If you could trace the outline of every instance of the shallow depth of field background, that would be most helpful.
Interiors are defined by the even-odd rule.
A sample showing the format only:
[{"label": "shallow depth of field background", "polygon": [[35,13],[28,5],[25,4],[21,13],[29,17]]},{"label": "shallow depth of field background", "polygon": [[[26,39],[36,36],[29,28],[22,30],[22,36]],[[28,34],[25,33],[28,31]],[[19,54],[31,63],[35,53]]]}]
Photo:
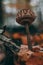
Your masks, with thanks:
[{"label": "shallow depth of field background", "polygon": [[[16,20],[16,15],[19,10],[25,8],[30,8],[35,12],[36,16],[37,16],[35,20],[32,24],[33,25],[37,28],[38,28],[39,30],[41,25],[43,28],[43,0],[1,0],[2,4],[1,3],[3,12],[2,16],[3,18],[2,17],[3,21],[0,20],[0,28],[1,28],[5,25],[11,27],[9,26],[13,27],[17,26],[15,25],[19,26],[21,25],[17,23]],[[0,13],[1,13],[1,12],[0,11]]]}]

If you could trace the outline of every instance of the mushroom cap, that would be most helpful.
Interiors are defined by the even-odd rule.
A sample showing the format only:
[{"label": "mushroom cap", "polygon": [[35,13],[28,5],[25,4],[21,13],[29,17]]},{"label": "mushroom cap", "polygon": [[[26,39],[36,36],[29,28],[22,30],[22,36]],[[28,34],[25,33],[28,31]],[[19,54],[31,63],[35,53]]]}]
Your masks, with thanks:
[{"label": "mushroom cap", "polygon": [[29,24],[29,25],[34,21],[36,17],[34,12],[30,9],[24,9],[20,10],[17,14],[16,18],[16,22],[17,22],[22,25]]}]

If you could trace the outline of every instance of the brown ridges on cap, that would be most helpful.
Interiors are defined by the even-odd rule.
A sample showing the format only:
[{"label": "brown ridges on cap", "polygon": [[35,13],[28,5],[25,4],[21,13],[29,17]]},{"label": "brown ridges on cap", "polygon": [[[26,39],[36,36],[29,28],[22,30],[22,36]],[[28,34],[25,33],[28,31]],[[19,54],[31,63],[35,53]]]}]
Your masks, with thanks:
[{"label": "brown ridges on cap", "polygon": [[19,24],[24,25],[27,23],[30,25],[35,19],[36,17],[34,12],[30,9],[23,9],[21,10],[17,13],[16,20]]}]

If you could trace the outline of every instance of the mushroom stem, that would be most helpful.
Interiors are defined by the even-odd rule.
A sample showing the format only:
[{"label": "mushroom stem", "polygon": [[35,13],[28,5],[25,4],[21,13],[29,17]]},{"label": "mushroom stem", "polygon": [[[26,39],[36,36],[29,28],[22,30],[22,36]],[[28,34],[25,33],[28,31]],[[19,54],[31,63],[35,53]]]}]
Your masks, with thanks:
[{"label": "mushroom stem", "polygon": [[27,37],[28,49],[32,51],[32,46],[30,38],[29,26],[28,24],[25,25],[27,36]]}]

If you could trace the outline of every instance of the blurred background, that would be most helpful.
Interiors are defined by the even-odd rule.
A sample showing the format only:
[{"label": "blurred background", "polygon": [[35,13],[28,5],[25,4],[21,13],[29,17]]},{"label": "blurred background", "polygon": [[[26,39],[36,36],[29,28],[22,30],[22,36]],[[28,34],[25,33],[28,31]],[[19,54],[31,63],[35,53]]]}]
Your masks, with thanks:
[{"label": "blurred background", "polygon": [[43,0],[0,0],[0,29],[4,28],[2,27],[6,25],[7,26],[11,28],[11,27],[20,26],[22,26],[16,22],[16,15],[19,10],[25,8],[30,8],[35,12],[36,16],[37,16],[35,20],[32,24],[33,25],[39,30],[41,30],[42,29],[43,31]]}]

